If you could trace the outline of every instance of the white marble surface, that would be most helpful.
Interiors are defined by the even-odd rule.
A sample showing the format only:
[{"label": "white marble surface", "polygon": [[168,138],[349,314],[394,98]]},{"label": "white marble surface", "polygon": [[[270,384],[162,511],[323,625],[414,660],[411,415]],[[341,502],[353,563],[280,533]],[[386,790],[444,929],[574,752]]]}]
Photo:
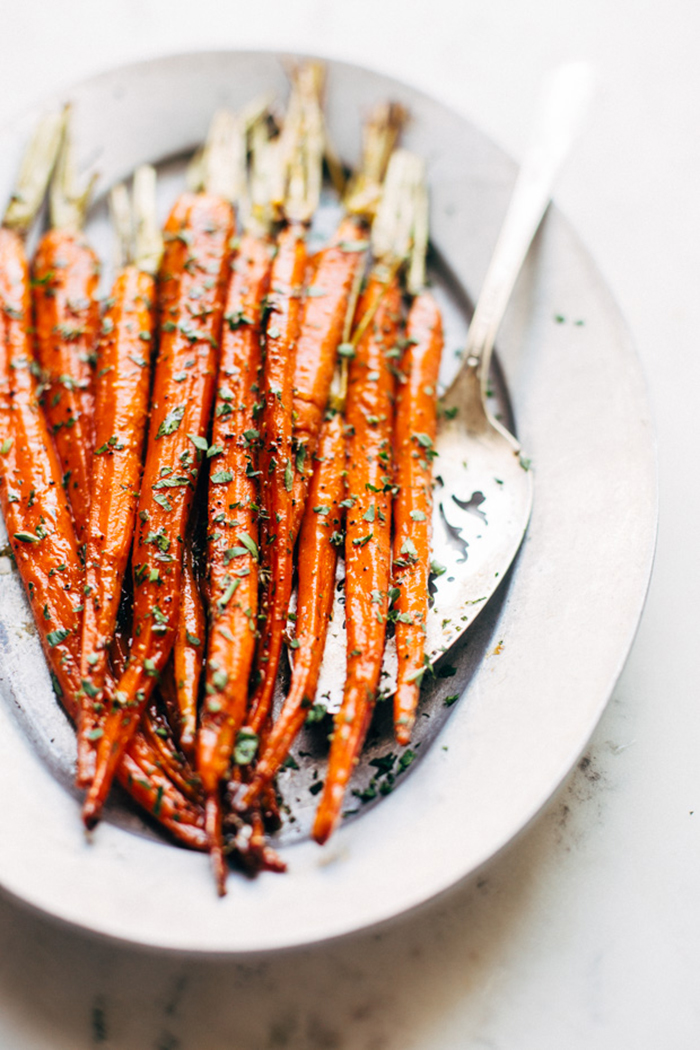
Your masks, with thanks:
[{"label": "white marble surface", "polygon": [[693,1049],[700,1045],[699,965],[700,947],[700,726],[698,641],[700,498],[693,444],[700,377],[700,66],[697,61],[700,10],[692,0],[491,0],[417,0],[411,5],[385,0],[340,5],[329,0],[200,0],[195,4],[172,0],[0,0],[3,58],[0,68],[0,121],[61,86],[122,61],[200,47],[268,47],[322,52],[375,67],[416,84],[469,116],[517,157],[525,146],[528,119],[543,70],[566,58],[587,57],[599,70],[600,90],[587,135],[556,196],[596,258],[632,329],[645,369],[658,427],[662,509],[656,569],[636,644],[586,757],[534,827],[478,879],[390,928],[327,946],[244,963],[188,962],[101,944],[33,916],[0,897],[0,1050],[273,1050],[546,1050]]}]

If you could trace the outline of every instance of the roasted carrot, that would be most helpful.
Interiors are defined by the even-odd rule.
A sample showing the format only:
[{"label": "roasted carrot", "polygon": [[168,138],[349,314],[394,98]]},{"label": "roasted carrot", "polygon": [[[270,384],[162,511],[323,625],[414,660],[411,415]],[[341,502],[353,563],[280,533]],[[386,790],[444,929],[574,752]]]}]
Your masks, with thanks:
[{"label": "roasted carrot", "polygon": [[294,512],[293,398],[296,344],[300,328],[302,305],[301,294],[307,262],[306,230],[317,205],[320,188],[322,151],[319,70],[313,65],[300,68],[294,83],[288,117],[283,134],[290,136],[292,147],[286,160],[286,190],[285,207],[288,223],[279,235],[270,280],[262,386],[263,406],[260,431],[259,469],[263,513],[261,532],[261,556],[266,578],[262,604],[263,626],[256,661],[257,683],[251,702],[246,724],[254,734],[259,734],[269,715],[282,647],[292,586],[295,517]]},{"label": "roasted carrot", "polygon": [[428,586],[432,511],[432,465],[437,419],[437,384],[443,341],[441,316],[435,300],[425,289],[425,262],[428,239],[428,199],[423,161],[404,150],[399,160],[411,186],[410,203],[412,221],[410,257],[406,280],[407,290],[414,298],[408,317],[405,346],[400,368],[394,440],[394,456],[396,467],[396,497],[394,503],[393,559],[395,594],[394,616],[398,661],[397,686],[394,701],[395,734],[398,744],[409,744],[424,670],[426,626],[429,604]]},{"label": "roasted carrot", "polygon": [[[182,546],[207,432],[215,382],[222,317],[234,225],[233,210],[228,198],[211,191],[182,194],[172,210],[165,226],[165,250],[160,279],[160,343],[155,369],[148,443],[137,517],[138,524],[132,560],[134,567],[134,627],[128,667],[110,698],[103,734],[98,743],[96,772],[85,801],[83,816],[88,827],[97,821],[117,766],[175,642],[182,568]],[[220,178],[220,166],[212,162],[211,170]]]},{"label": "roasted carrot", "polygon": [[263,561],[267,574],[263,609],[264,623],[257,664],[260,681],[253,695],[248,722],[253,732],[258,733],[269,712],[278,667],[292,586],[294,537],[293,532],[293,495],[292,400],[295,346],[299,328],[301,300],[300,295],[306,263],[306,232],[304,226],[295,223],[288,226],[280,234],[271,274],[268,301],[269,317],[266,330],[266,351],[262,382],[262,399],[264,403],[261,420],[259,466],[261,474],[261,496],[264,515],[262,526]]},{"label": "roasted carrot", "polygon": [[359,316],[374,309],[374,318],[357,344],[355,356],[350,362],[346,410],[347,440],[347,502],[345,553],[345,606],[347,633],[347,674],[342,706],[335,720],[327,776],[313,828],[313,837],[320,843],[327,841],[339,817],[345,789],[361,749],[374,706],[384,648],[390,575],[391,497],[393,483],[391,445],[393,414],[394,375],[389,354],[395,346],[400,325],[401,295],[397,277],[375,269],[360,304]]},{"label": "roasted carrot", "polygon": [[257,763],[244,803],[249,805],[272,779],[283,762],[313,703],[324,650],[327,628],[332,615],[338,543],[341,538],[343,511],[341,504],[344,494],[345,437],[343,416],[337,412],[324,422],[310,486],[309,497],[301,528],[298,551],[298,588],[293,676],[290,689],[282,709],[265,743],[264,749]]},{"label": "roasted carrot", "polygon": [[258,599],[258,509],[256,448],[260,390],[260,336],[263,304],[269,285],[272,245],[266,238],[246,232],[241,239],[228,292],[221,349],[220,374],[209,455],[211,460],[208,506],[208,584],[210,623],[206,670],[206,693],[197,740],[197,766],[207,798],[208,829],[220,890],[224,871],[220,851],[219,784],[228,772],[236,737],[244,721],[248,702],[248,683],[255,649]]},{"label": "roasted carrot", "polygon": [[97,296],[100,268],[98,259],[82,231],[92,184],[81,194],[76,193],[69,134],[67,127],[51,191],[51,230],[41,238],[33,263],[33,279],[37,358],[44,377],[42,400],[64,473],[64,483],[72,506],[79,543],[85,539],[88,522],[90,483],[94,442],[94,389],[93,362],[100,326],[99,306]]},{"label": "roasted carrot", "polygon": [[[155,273],[160,259],[161,243],[155,220],[155,170],[149,167],[140,169],[135,175],[134,194],[140,229],[134,262],[123,265],[115,279],[97,350],[95,448],[86,549],[85,607],[82,632],[81,678],[90,684],[83,692],[78,732],[78,786],[87,787],[94,773],[96,729],[101,723],[104,706],[103,688],[107,669],[108,651],[115,628],[123,581],[132,543],[147,417],[152,352],[155,336]],[[126,189],[118,186],[112,194],[113,212],[118,215]],[[132,256],[131,243],[123,244],[124,261]],[[129,228],[118,231],[122,242],[129,240]],[[131,217],[127,194],[125,203],[127,223]]]},{"label": "roasted carrot", "polygon": [[424,667],[426,622],[428,611],[428,582],[430,557],[432,502],[432,462],[436,429],[437,381],[443,342],[440,312],[432,296],[423,291],[414,300],[409,313],[406,334],[406,346],[401,363],[402,379],[399,383],[394,438],[397,494],[394,503],[394,528],[393,549],[394,583],[398,590],[395,606],[396,618],[395,631],[398,656],[397,687],[394,700],[395,733],[398,744],[407,745],[410,739]]}]

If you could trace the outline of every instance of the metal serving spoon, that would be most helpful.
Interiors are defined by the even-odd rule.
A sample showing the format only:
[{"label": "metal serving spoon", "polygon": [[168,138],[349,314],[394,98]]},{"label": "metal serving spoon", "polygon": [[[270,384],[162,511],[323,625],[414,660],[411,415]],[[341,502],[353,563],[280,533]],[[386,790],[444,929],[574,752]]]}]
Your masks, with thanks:
[{"label": "metal serving spoon", "polygon": [[[434,580],[434,601],[428,617],[426,654],[431,663],[438,659],[478,616],[503,579],[522,542],[529,521],[533,495],[533,474],[516,438],[490,413],[485,399],[493,344],[522,264],[549,203],[553,183],[582,124],[592,90],[592,74],[585,62],[561,66],[547,78],[528,153],[521,167],[501,232],[473,315],[459,373],[441,400],[441,420],[436,445],[432,554],[438,574]],[[317,694],[328,698],[328,710],[336,710],[342,698],[345,637],[342,608],[336,603]],[[396,652],[390,640],[384,662],[382,691],[393,692],[395,680]]]},{"label": "metal serving spoon", "polygon": [[520,269],[550,201],[553,183],[580,128],[592,92],[592,71],[584,62],[561,66],[547,78],[530,146],[519,175],[469,329],[461,370],[442,399],[442,416],[437,441],[435,508],[433,524],[433,554],[446,571],[436,580],[437,591],[427,626],[427,652],[432,663],[476,618],[498,586],[519,549],[529,521],[533,495],[533,474],[517,440],[490,414],[485,398],[493,345]]}]

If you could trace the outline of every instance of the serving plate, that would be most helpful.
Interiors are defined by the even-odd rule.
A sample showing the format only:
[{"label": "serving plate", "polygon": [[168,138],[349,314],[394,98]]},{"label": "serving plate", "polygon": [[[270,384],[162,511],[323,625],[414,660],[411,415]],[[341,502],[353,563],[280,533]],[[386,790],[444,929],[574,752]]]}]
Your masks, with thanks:
[{"label": "serving plate", "polygon": [[[282,787],[295,815],[281,839],[288,875],[264,874],[252,881],[233,875],[224,901],[214,894],[207,858],[167,844],[119,801],[88,841],[70,783],[72,732],[51,694],[48,673],[18,581],[7,559],[0,560],[0,881],[4,891],[51,916],[110,937],[163,949],[214,954],[265,951],[323,940],[384,921],[421,904],[480,868],[532,820],[577,760],[606,704],[633,640],[650,574],[656,526],[655,455],[643,380],[623,322],[594,265],[561,214],[551,208],[520,280],[497,346],[505,386],[498,391],[502,412],[511,411],[536,475],[536,500],[528,535],[503,588],[448,656],[449,664],[428,690],[413,764],[396,781],[392,793],[358,809],[322,850],[306,838],[305,823],[314,801],[308,787],[319,774],[312,761]],[[359,157],[360,119],[375,101],[391,97],[407,105],[412,119],[403,141],[427,159],[432,202],[431,227],[437,262],[433,272],[449,314],[447,360],[457,348],[469,298],[478,292],[515,176],[515,165],[472,125],[407,86],[350,65],[328,62],[327,112],[332,139],[343,160],[351,164]],[[228,52],[177,56],[126,67],[90,80],[70,92],[81,165],[99,167],[105,188],[141,164],[183,155],[202,139],[212,112],[221,103],[237,108],[265,90],[286,94],[285,55]],[[7,199],[28,130],[38,113],[26,113],[0,134],[0,199]],[[91,235],[102,252],[109,241],[99,204],[91,216]],[[370,757],[387,753],[381,713]],[[164,167],[164,190],[179,177],[176,161]],[[373,771],[366,758],[357,785]]]}]

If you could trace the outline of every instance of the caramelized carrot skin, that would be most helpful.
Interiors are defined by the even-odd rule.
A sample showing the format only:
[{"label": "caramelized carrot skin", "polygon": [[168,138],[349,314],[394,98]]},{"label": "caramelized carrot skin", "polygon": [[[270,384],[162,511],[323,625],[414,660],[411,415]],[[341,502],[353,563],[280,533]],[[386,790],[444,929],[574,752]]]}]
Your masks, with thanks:
[{"label": "caramelized carrot skin", "polygon": [[345,606],[347,633],[347,675],[342,706],[335,720],[327,777],[314,823],[313,836],[320,843],[327,840],[339,818],[345,789],[364,741],[374,707],[384,649],[390,575],[392,466],[391,443],[393,418],[394,374],[388,353],[395,348],[400,322],[401,294],[395,278],[387,287],[376,275],[371,278],[359,309],[359,317],[381,296],[374,318],[359,342],[349,372],[346,418],[348,430],[347,453],[347,494],[352,506],[347,510],[345,552]]},{"label": "caramelized carrot skin", "polygon": [[78,683],[77,644],[80,638],[80,606],[82,599],[82,576],[70,508],[62,483],[62,472],[46,422],[37,400],[37,380],[30,336],[31,308],[29,273],[23,243],[15,233],[0,227],[0,500],[11,547],[34,615],[35,622],[65,702],[71,705]]},{"label": "caramelized carrot skin", "polygon": [[[151,348],[155,337],[155,282],[152,276],[132,266],[118,274],[104,319],[98,354],[96,383],[95,448],[86,550],[85,601],[82,635],[81,677],[91,683],[101,709],[109,646],[114,633],[123,581],[133,537],[148,408]],[[85,787],[94,772],[94,747],[90,737],[101,718],[94,708],[95,702],[86,691],[82,699],[78,739],[78,784]]]},{"label": "caramelized carrot skin", "polygon": [[204,650],[206,635],[206,619],[203,600],[194,569],[191,545],[189,543],[183,555],[181,602],[173,653],[175,685],[179,718],[179,743],[184,753],[189,757],[194,755],[197,715],[197,701],[202,670],[202,654]]},{"label": "caramelized carrot skin", "polygon": [[270,710],[281,650],[292,586],[294,537],[293,490],[294,467],[292,437],[292,403],[296,345],[301,317],[301,294],[307,258],[304,228],[291,224],[280,233],[270,279],[269,310],[266,333],[266,354],[263,372],[263,408],[259,460],[261,493],[264,512],[261,534],[263,562],[269,574],[264,596],[264,625],[256,665],[260,680],[252,699],[248,722],[254,732],[260,731]]},{"label": "caramelized carrot skin", "polygon": [[155,372],[148,443],[137,517],[137,531],[132,558],[134,566],[134,637],[127,669],[117,685],[98,745],[96,773],[84,806],[84,820],[91,825],[97,820],[123,751],[136,728],[141,713],[172,650],[176,635],[184,537],[202,455],[193,438],[203,440],[207,431],[213,396],[234,222],[232,207],[216,195],[184,193],[177,201],[165,225],[165,252],[161,271],[160,342]]},{"label": "caramelized carrot skin", "polygon": [[83,541],[88,524],[91,463],[94,444],[94,400],[92,360],[100,330],[99,306],[96,296],[100,270],[98,259],[81,232],[53,230],[44,235],[37,250],[33,266],[33,280],[37,357],[47,383],[42,401],[67,481],[67,490],[73,510],[79,542]]},{"label": "caramelized carrot skin", "polygon": [[248,805],[272,779],[284,760],[314,701],[325,645],[328,626],[332,616],[337,556],[337,546],[334,540],[342,526],[344,489],[343,475],[345,452],[344,422],[339,414],[323,424],[298,546],[298,590],[296,632],[297,647],[294,652],[294,668],[290,690],[280,714],[267,739],[263,753],[258,761],[246,799]]},{"label": "caramelized carrot skin", "polygon": [[356,218],[346,217],[341,222],[330,244],[318,254],[312,284],[305,301],[295,358],[293,412],[295,445],[305,452],[298,460],[303,460],[304,468],[295,472],[293,493],[294,509],[294,535],[299,531],[312,471],[311,457],[315,453],[328,400],[338,346],[342,340],[348,308],[359,272],[365,261],[366,229]]},{"label": "caramelized carrot skin", "polygon": [[413,302],[407,322],[407,344],[400,369],[405,378],[399,385],[394,435],[397,493],[394,503],[394,530],[393,553],[396,584],[398,588],[396,634],[398,657],[397,689],[394,702],[395,735],[399,744],[408,745],[414,722],[424,664],[426,623],[428,611],[428,582],[430,558],[432,502],[432,475],[431,462],[437,426],[437,383],[443,340],[441,316],[435,300],[429,293],[421,293]]},{"label": "caramelized carrot skin", "polygon": [[[241,239],[228,292],[222,337],[219,382],[212,432],[212,450],[208,504],[208,552],[210,615],[205,696],[197,742],[197,768],[208,796],[215,794],[229,767],[236,736],[246,716],[250,673],[255,650],[258,597],[258,519],[255,451],[259,424],[262,304],[269,287],[271,264],[271,244],[246,233]],[[220,816],[213,802],[208,811],[212,830],[220,829]]]}]

